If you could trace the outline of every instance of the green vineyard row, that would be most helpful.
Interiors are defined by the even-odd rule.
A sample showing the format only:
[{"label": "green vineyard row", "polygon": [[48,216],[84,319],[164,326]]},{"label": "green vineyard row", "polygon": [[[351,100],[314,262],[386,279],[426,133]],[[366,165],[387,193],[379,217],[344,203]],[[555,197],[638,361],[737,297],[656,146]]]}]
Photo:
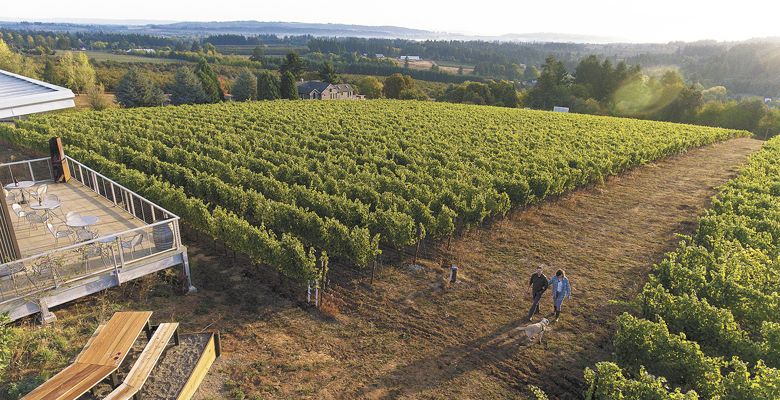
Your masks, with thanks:
[{"label": "green vineyard row", "polygon": [[761,151],[753,155],[737,177],[723,187],[704,216],[700,218],[695,234],[682,240],[677,250],[655,267],[654,274],[636,300],[640,317],[625,314],[619,317],[615,343],[616,363],[599,363],[594,370],[587,370],[588,399],[639,398],[648,399],[780,399],[780,247],[780,139],[773,139],[765,144]]},{"label": "green vineyard row", "polygon": [[[393,101],[349,102],[279,101],[66,113],[38,116],[18,123],[18,128],[1,128],[4,138],[40,147],[49,136],[62,136],[68,153],[176,212],[177,207],[190,207],[179,212],[186,222],[296,279],[309,279],[316,273],[313,249],[359,266],[367,266],[381,251],[381,246],[404,247],[426,238],[444,238],[457,231],[506,214],[513,207],[524,206],[603,179],[649,161],[683,152],[690,148],[741,135],[746,132],[644,121],[449,104]],[[241,238],[245,227],[253,233]]]}]

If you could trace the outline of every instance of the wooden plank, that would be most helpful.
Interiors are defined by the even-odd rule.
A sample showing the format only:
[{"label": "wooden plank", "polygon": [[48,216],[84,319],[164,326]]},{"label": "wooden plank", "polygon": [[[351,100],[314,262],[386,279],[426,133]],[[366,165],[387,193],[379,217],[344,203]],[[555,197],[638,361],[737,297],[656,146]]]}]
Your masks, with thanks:
[{"label": "wooden plank", "polygon": [[216,358],[214,335],[212,334],[192,373],[177,397],[177,400],[189,400],[195,393]]},{"label": "wooden plank", "polygon": [[152,370],[156,365],[165,349],[178,328],[179,323],[164,323],[159,326],[128,374],[123,381],[122,385],[110,393],[104,400],[128,400],[139,391],[148,378]]},{"label": "wooden plank", "polygon": [[98,326],[93,334],[84,346],[79,354],[72,358],[70,362],[73,363],[88,349],[94,340],[105,326],[105,324],[100,324]]},{"label": "wooden plank", "polygon": [[92,344],[77,360],[77,362],[118,367],[124,359],[136,340],[147,324],[151,316],[152,312],[116,312],[102,330],[100,335],[96,337]]},{"label": "wooden plank", "polygon": [[74,363],[62,370],[56,375],[24,397],[23,400],[75,400],[88,391],[97,384],[109,376],[116,368],[109,366],[79,363]]},{"label": "wooden plank", "polygon": [[7,202],[5,195],[0,195],[0,242],[0,263],[16,260],[22,257],[15,231],[13,230],[11,207]]}]

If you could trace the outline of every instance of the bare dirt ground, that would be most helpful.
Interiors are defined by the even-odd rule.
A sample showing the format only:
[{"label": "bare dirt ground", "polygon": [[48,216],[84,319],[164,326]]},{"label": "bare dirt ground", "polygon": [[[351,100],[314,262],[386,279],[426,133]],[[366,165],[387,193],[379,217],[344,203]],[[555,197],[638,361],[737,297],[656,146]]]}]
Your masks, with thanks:
[{"label": "bare dirt ground", "polygon": [[[224,254],[221,246],[200,240],[189,248],[198,293],[184,297],[171,292],[172,273],[138,281],[55,310],[63,332],[77,332],[71,340],[85,342],[97,322],[119,309],[146,309],[154,311],[153,321],[181,321],[184,333],[218,329],[222,332],[223,352],[196,395],[195,399],[287,399],[291,398],[350,399],[528,398],[528,384],[539,386],[552,398],[569,399],[581,398],[583,368],[610,357],[614,318],[626,308],[612,301],[632,299],[646,281],[650,268],[677,244],[675,233],[690,233],[717,186],[734,176],[740,164],[762,144],[753,139],[735,139],[647,165],[607,180],[605,184],[578,190],[566,196],[522,210],[452,240],[449,252],[446,243],[428,244],[417,261],[423,268],[409,268],[410,256],[389,255],[370,286],[368,271],[338,273],[338,266],[331,266],[332,289],[321,312],[288,295],[290,288],[264,276],[244,261]],[[561,320],[553,324],[542,345],[525,341],[517,332],[530,304],[524,288],[529,275],[538,263],[548,264],[548,275],[558,268],[566,269],[574,290],[572,300],[565,303]],[[446,284],[447,271],[439,266],[445,254],[460,266],[459,283]],[[542,312],[547,315],[552,309],[551,300],[545,296]]]}]

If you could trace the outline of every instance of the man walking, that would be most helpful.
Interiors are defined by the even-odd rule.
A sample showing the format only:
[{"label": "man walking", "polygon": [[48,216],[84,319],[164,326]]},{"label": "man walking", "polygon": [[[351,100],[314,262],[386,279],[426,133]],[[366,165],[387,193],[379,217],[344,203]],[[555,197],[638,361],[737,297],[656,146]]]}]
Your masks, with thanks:
[{"label": "man walking", "polygon": [[539,313],[539,303],[543,294],[546,290],[548,288],[549,282],[547,278],[543,273],[543,266],[539,265],[535,273],[532,274],[529,281],[528,291],[532,299],[532,305],[529,311],[527,319],[530,322],[533,315]]}]

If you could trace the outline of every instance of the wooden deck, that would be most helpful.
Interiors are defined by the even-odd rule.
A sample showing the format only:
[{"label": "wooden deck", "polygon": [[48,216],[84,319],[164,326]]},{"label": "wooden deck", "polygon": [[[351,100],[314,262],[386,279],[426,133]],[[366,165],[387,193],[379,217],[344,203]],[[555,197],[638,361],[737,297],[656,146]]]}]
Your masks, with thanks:
[{"label": "wooden deck", "polygon": [[[135,218],[124,210],[77,181],[73,180],[65,184],[48,183],[48,193],[57,195],[62,203],[61,208],[50,212],[52,223],[56,229],[65,223],[64,215],[72,211],[83,215],[96,216],[100,219],[97,224],[88,228],[102,236],[118,233],[131,229],[145,226],[145,222]],[[16,235],[23,258],[31,256],[73,244],[69,239],[60,239],[56,247],[54,238],[44,226],[39,226],[32,230],[26,220],[19,221],[14,213],[10,210]],[[30,203],[22,206],[25,212],[31,212]],[[144,245],[150,247],[148,240]],[[32,199],[33,204],[37,200]],[[44,211],[36,211],[40,214]]]}]

